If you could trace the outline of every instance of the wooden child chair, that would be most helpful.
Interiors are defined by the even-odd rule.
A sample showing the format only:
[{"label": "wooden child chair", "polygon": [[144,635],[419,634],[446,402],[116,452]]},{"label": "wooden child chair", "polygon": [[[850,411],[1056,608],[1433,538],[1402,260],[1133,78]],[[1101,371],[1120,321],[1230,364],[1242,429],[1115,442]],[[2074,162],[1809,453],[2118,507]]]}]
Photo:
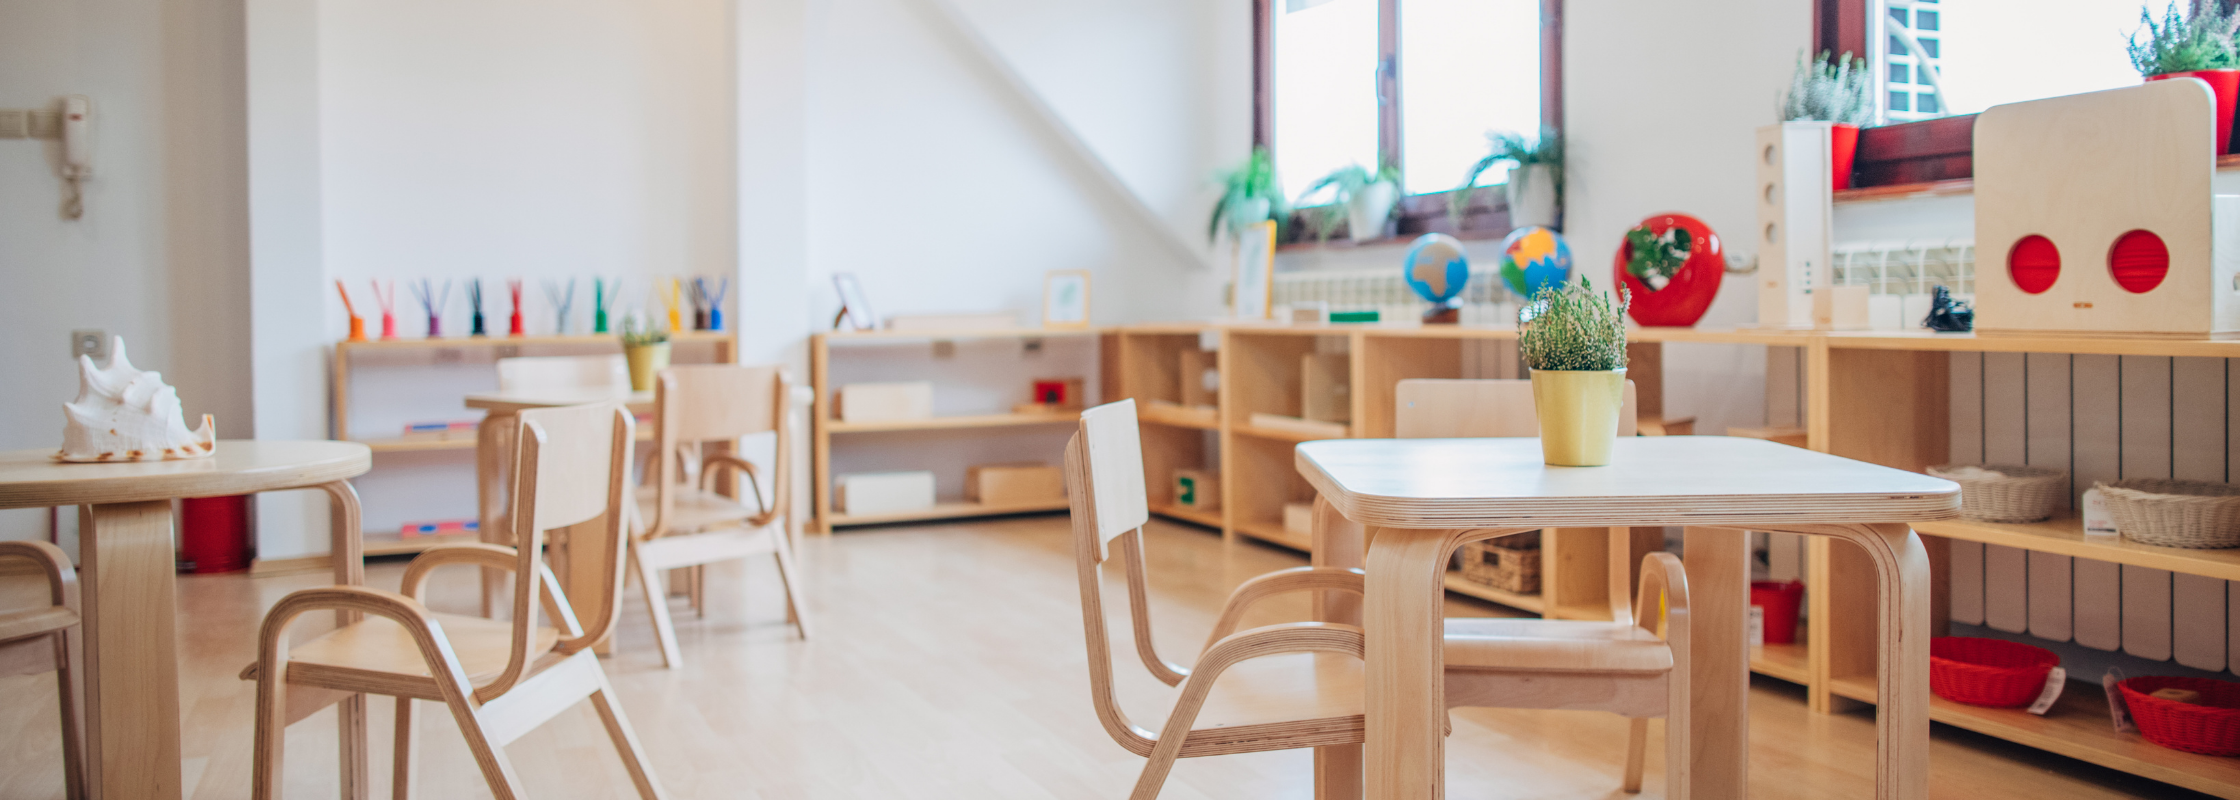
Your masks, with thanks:
[{"label": "wooden child chair", "polygon": [[[706,564],[765,555],[774,556],[786,593],[789,619],[806,639],[810,628],[790,541],[790,444],[785,417],[792,386],[782,368],[705,365],[667,368],[656,380],[656,442],[649,485],[638,490],[641,527],[629,544],[666,666],[674,668],[682,663],[659,572],[686,567],[694,571],[690,592],[694,608],[702,612],[700,570]],[[775,434],[771,498],[765,499],[755,464],[727,453],[703,452],[703,445],[718,444],[735,447],[740,438],[763,433]],[[721,468],[744,473],[741,481],[758,499],[754,510],[709,488]],[[689,464],[699,464],[696,485]]]},{"label": "wooden child chair", "polygon": [[[80,623],[80,614],[71,606],[77,575],[66,554],[54,545],[37,541],[0,542],[0,562],[22,557],[35,563],[42,570],[49,601],[37,607],[0,612],[0,652],[37,647],[42,638],[50,650],[52,667],[56,674],[60,711],[66,797],[75,800],[86,797],[86,792],[74,698],[75,693],[68,655],[67,633]],[[44,669],[31,668],[23,672],[34,673]]]},{"label": "wooden child chair", "polygon": [[1316,622],[1297,622],[1255,628],[1218,637],[1181,682],[1183,691],[1158,734],[1133,724],[1116,699],[1101,593],[1100,565],[1110,557],[1107,544],[1115,542],[1124,569],[1138,652],[1153,662],[1141,528],[1149,518],[1134,402],[1128,399],[1082,412],[1079,432],[1069,441],[1065,458],[1093,703],[1106,732],[1129,752],[1149,758],[1131,795],[1136,800],[1156,798],[1176,758],[1315,747],[1320,783],[1325,761],[1351,756],[1356,771],[1363,734],[1363,632],[1356,626]]},{"label": "wooden child chair", "polygon": [[621,354],[609,355],[521,357],[503,358],[496,361],[499,378],[499,391],[507,393],[561,391],[606,390],[619,396],[631,393],[626,359]]},{"label": "wooden child chair", "polygon": [[[417,556],[406,569],[400,594],[356,585],[291,592],[265,616],[258,660],[242,677],[258,681],[254,798],[268,800],[279,794],[286,725],[360,693],[397,697],[393,796],[407,798],[412,783],[414,699],[445,703],[495,796],[502,800],[522,797],[522,784],[502,747],[585,698],[590,699],[642,798],[665,797],[590,647],[609,635],[619,612],[633,418],[618,402],[521,411],[513,459],[512,532],[517,548],[479,543],[438,545]],[[453,564],[508,570],[515,575],[510,622],[430,611],[421,602],[431,570]],[[564,528],[570,537],[570,597],[538,556],[546,531]],[[292,646],[286,630],[302,613],[323,609],[343,612],[350,621],[333,631]],[[362,779],[345,758],[345,786],[363,786]],[[538,624],[540,606],[549,624]],[[362,613],[385,619],[355,619]]]}]

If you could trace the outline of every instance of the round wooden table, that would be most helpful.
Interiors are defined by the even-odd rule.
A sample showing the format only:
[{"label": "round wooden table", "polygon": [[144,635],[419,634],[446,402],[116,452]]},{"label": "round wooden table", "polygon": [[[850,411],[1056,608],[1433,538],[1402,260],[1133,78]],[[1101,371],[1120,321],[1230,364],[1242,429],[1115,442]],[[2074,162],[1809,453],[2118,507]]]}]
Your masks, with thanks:
[{"label": "round wooden table", "polygon": [[358,500],[347,479],[370,469],[370,448],[352,442],[221,440],[210,458],[175,461],[114,463],[65,463],[53,461],[54,449],[0,451],[0,509],[76,505],[84,507],[80,528],[83,580],[81,637],[84,668],[85,767],[99,798],[180,798],[182,787],[172,500],[320,487],[334,498],[333,552],[338,583],[363,583]]}]

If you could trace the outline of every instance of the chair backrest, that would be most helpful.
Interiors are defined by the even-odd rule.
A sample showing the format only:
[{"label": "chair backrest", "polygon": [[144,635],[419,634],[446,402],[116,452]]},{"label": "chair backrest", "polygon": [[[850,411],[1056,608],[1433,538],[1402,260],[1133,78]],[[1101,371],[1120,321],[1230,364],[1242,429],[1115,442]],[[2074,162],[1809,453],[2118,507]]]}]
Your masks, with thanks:
[{"label": "chair backrest", "polygon": [[655,384],[655,455],[651,472],[656,494],[655,512],[646,529],[650,537],[664,533],[673,514],[679,488],[694,477],[685,464],[698,461],[701,446],[712,442],[735,446],[740,437],[773,432],[776,438],[771,474],[773,497],[763,510],[764,521],[784,516],[790,505],[790,445],[785,415],[791,390],[790,378],[782,366],[695,365],[670,367],[660,372]]},{"label": "chair backrest", "polygon": [[1141,532],[1149,518],[1135,405],[1132,399],[1087,409],[1081,415],[1079,431],[1066,446],[1065,467],[1094,705],[1107,733],[1124,746],[1147,753],[1154,734],[1131,723],[1118,703],[1114,688],[1111,649],[1102,606],[1100,567],[1109,556],[1108,543],[1117,541],[1126,576],[1137,650],[1148,666],[1155,663],[1185,675],[1188,671],[1158,658],[1152,649]]},{"label": "chair backrest", "polygon": [[[1530,379],[1494,379],[1470,380],[1412,379],[1400,381],[1396,391],[1396,438],[1536,437],[1539,433]],[[1605,543],[1609,553],[1606,589],[1613,619],[1622,623],[1631,619],[1631,537],[1629,527],[1609,528]],[[1637,434],[1637,397],[1634,383],[1629,380],[1625,385],[1619,421],[1619,436],[1632,436]]]},{"label": "chair backrest", "polygon": [[[1412,379],[1399,381],[1396,393],[1395,438],[1535,437],[1539,434],[1530,379],[1490,379],[1474,380]],[[1634,436],[1637,432],[1637,399],[1634,383],[1629,380],[1625,386],[1619,421],[1619,436]]]},{"label": "chair backrest", "polygon": [[626,360],[621,354],[609,355],[524,357],[497,359],[500,392],[531,392],[561,390],[612,390],[619,395],[628,393],[630,385]]},{"label": "chair backrest", "polygon": [[619,614],[624,564],[626,503],[632,502],[628,487],[628,462],[634,442],[634,418],[622,403],[606,402],[521,411],[512,472],[515,482],[509,519],[519,559],[512,614],[512,650],[506,671],[476,693],[488,700],[511,687],[540,653],[532,651],[540,591],[558,591],[544,586],[541,553],[546,531],[567,528],[569,585],[563,610],[572,609],[574,619],[551,620],[563,635],[553,649],[569,654],[594,645],[610,633]]}]

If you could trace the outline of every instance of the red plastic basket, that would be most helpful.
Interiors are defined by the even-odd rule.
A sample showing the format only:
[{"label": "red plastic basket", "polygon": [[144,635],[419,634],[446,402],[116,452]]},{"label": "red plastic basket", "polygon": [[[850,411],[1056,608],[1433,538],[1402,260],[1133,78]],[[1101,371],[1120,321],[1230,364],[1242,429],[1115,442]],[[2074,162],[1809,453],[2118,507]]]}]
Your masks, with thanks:
[{"label": "red plastic basket", "polygon": [[[2146,676],[2122,680],[2118,686],[2142,735],[2151,742],[2176,750],[2218,756],[2240,756],[2240,683],[2198,678],[2167,676]],[[2162,688],[2190,689],[2201,694],[2198,702],[2190,703],[2151,697],[2151,693]]]},{"label": "red plastic basket", "polygon": [[2048,674],[2058,663],[2058,656],[2047,650],[2025,644],[1996,639],[1965,637],[1939,637],[1930,641],[1931,690],[1934,695],[1955,702],[1988,707],[2009,708],[2029,705],[2041,693]]}]

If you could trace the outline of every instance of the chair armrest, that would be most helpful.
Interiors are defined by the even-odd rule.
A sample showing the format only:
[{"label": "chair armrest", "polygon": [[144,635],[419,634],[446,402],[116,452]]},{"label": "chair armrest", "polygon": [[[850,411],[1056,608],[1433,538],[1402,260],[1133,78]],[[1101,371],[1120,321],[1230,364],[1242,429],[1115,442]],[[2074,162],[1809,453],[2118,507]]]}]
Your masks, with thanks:
[{"label": "chair armrest", "polygon": [[[432,572],[439,567],[455,565],[470,565],[519,573],[519,552],[513,547],[480,543],[453,543],[434,546],[422,552],[409,563],[400,588],[400,593],[416,602],[424,602],[425,585]],[[580,631],[580,626],[554,574],[540,560],[537,570],[542,589],[539,593],[545,615],[563,632]]]},{"label": "chair armrest", "polygon": [[766,525],[776,518],[777,512],[763,496],[759,481],[759,472],[753,463],[731,455],[717,454],[703,456],[699,487],[701,491],[707,491],[709,483],[720,467],[728,467],[745,473],[745,483],[753,490],[760,514],[748,520],[750,525],[757,527]]},{"label": "chair armrest", "polygon": [[1192,728],[1210,690],[1227,668],[1241,661],[1269,655],[1310,652],[1334,652],[1362,658],[1366,649],[1362,628],[1345,624],[1321,622],[1292,622],[1253,628],[1222,638],[1209,648],[1183,684],[1183,690],[1157,740],[1161,746],[1179,746]]},{"label": "chair armrest", "polygon": [[50,589],[50,599],[53,606],[67,607],[71,605],[70,599],[77,582],[77,574],[66,553],[53,544],[39,541],[10,541],[0,543],[0,557],[12,556],[26,558],[38,564],[44,573]]},{"label": "chair armrest", "polygon": [[1233,590],[1209,636],[1201,658],[1220,641],[1232,633],[1249,607],[1260,600],[1277,595],[1302,591],[1343,591],[1359,595],[1364,594],[1365,571],[1354,568],[1320,567],[1298,567],[1266,573],[1248,580]]},{"label": "chair armrest", "polygon": [[[1669,553],[1658,552],[1646,555],[1643,560],[1634,617],[1637,625],[1670,641],[1674,641],[1675,633],[1683,634],[1689,602],[1687,581],[1683,561]],[[1660,599],[1663,604],[1664,615],[1658,613]],[[1659,632],[1660,622],[1665,622],[1665,631]]]}]

